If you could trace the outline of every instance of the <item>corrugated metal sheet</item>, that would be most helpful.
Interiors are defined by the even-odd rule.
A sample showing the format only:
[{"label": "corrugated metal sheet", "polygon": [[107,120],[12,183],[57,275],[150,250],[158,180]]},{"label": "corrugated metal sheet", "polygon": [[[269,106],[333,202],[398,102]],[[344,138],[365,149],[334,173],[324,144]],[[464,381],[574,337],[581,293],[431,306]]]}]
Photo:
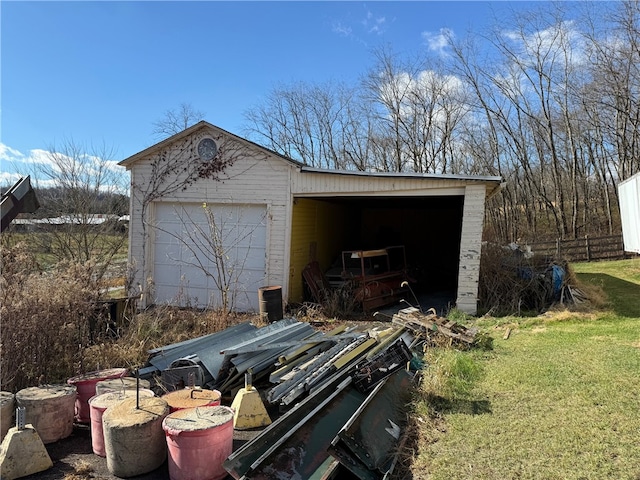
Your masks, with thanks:
[{"label": "corrugated metal sheet", "polygon": [[624,247],[625,251],[631,252],[640,253],[640,173],[638,173],[628,179],[619,183],[618,187],[622,226]]},{"label": "corrugated metal sheet", "polygon": [[247,322],[231,327],[219,332],[183,342],[169,345],[149,352],[152,355],[148,362],[158,370],[163,370],[169,367],[174,361],[195,354],[197,351],[198,356],[203,363],[211,356],[219,356],[221,349],[229,345],[234,345],[245,339],[253,338],[258,328]]},{"label": "corrugated metal sheet", "polygon": [[150,351],[149,367],[141,370],[141,375],[147,377],[170,368],[177,360],[188,359],[193,363],[201,365],[205,371],[205,386],[218,388],[223,392],[242,384],[244,373],[249,370],[257,374],[268,368],[275,367],[279,356],[291,350],[291,346],[278,346],[269,349],[269,344],[290,340],[301,340],[314,333],[313,327],[306,323],[299,322],[289,317],[261,328],[260,329],[249,323],[245,323],[230,327],[220,332],[204,336],[191,340],[170,345]]},{"label": "corrugated metal sheet", "polygon": [[413,379],[413,375],[404,370],[399,370],[379,384],[367,397],[361,406],[339,432],[332,442],[328,451],[360,479],[378,480],[393,472],[401,433],[404,429],[406,422],[406,411],[401,407],[410,403],[410,389]]},{"label": "corrugated metal sheet", "polygon": [[225,463],[225,467],[234,478],[253,479],[274,479],[293,478],[310,479],[327,467],[330,456],[328,448],[333,438],[362,403],[365,397],[351,386],[348,378],[338,386],[318,403],[319,396],[310,398],[302,404],[316,407],[309,411],[305,408],[294,411],[294,415],[287,415],[285,421],[277,428],[270,427],[264,431],[265,437],[244,451],[239,451],[229,457]]}]

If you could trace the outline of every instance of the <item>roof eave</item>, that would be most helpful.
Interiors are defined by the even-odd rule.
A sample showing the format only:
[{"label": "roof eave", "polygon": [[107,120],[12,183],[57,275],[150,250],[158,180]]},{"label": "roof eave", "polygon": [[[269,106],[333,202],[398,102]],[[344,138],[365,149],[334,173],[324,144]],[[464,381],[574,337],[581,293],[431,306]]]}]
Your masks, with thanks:
[{"label": "roof eave", "polygon": [[245,139],[203,120],[196,124],[153,145],[119,162],[118,165],[128,168],[138,160],[151,155],[171,144],[203,128],[208,128],[219,131],[238,140],[261,149],[288,162],[299,168],[304,165],[297,161],[249,140]]}]

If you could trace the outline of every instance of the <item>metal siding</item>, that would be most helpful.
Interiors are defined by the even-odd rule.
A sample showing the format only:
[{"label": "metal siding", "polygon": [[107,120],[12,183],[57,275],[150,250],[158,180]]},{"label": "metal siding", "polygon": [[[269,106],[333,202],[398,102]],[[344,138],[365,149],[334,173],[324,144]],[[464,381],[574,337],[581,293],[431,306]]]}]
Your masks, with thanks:
[{"label": "metal siding", "polygon": [[620,183],[618,187],[624,248],[626,252],[631,252],[640,253],[640,173],[639,173]]},{"label": "metal siding", "polygon": [[[247,204],[267,206],[266,250],[266,276],[263,281],[267,285],[281,284],[286,287],[285,266],[287,262],[285,247],[288,243],[287,228],[289,215],[290,191],[289,179],[292,167],[281,159],[270,156],[269,158],[248,156],[237,161],[225,171],[225,178],[220,181],[201,179],[184,189],[163,197],[161,202],[191,202],[195,204],[206,202],[212,204]],[[130,228],[129,261],[134,267],[135,284],[145,285],[147,277],[155,280],[154,265],[154,247],[153,230],[149,229],[148,247],[146,249],[146,262],[141,261],[144,252],[141,204],[138,191],[132,187]],[[140,159],[131,165],[132,184],[145,182],[151,176],[150,159]],[[152,204],[147,214],[148,219],[154,218]],[[146,264],[146,272],[142,271],[142,263]],[[286,301],[286,288],[283,288],[283,296]]]}]

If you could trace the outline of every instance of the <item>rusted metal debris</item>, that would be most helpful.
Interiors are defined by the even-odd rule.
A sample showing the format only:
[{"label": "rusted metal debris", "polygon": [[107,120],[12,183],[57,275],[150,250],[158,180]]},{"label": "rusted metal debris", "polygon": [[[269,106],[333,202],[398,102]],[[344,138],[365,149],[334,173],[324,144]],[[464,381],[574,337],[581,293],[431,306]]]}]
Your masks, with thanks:
[{"label": "rusted metal debris", "polygon": [[414,378],[405,370],[397,370],[382,381],[369,393],[358,409],[333,439],[329,448],[331,455],[338,459],[343,466],[360,479],[367,480],[375,480],[388,477],[395,467],[399,441],[407,423],[406,413],[397,408],[398,404],[406,404],[410,402],[410,388]]},{"label": "rusted metal debris", "polygon": [[428,337],[435,335],[440,335],[464,344],[473,345],[476,341],[478,332],[477,328],[468,328],[455,321],[439,316],[434,309],[430,309],[425,313],[414,307],[410,307],[401,310],[392,317],[393,323],[410,329],[417,334]]},{"label": "rusted metal debris", "polygon": [[303,278],[316,302],[322,304],[328,300],[331,291],[346,288],[353,294],[354,301],[361,306],[363,311],[368,312],[380,307],[392,304],[398,301],[408,293],[408,281],[412,281],[408,276],[404,246],[400,245],[373,250],[350,250],[341,252],[341,265],[329,270],[327,274],[323,273],[317,261],[313,261],[306,266],[302,273]]},{"label": "rusted metal debris", "polygon": [[236,325],[224,331],[150,351],[149,366],[142,370],[150,377],[162,373],[164,383],[175,383],[164,378],[170,376],[184,377],[183,370],[197,369],[204,386],[220,390],[224,399],[234,395],[240,377],[250,372],[266,407],[278,415],[272,423],[230,455],[222,465],[236,480],[296,478],[322,479],[352,477],[375,480],[387,478],[394,467],[405,430],[407,401],[405,397],[423,365],[419,358],[435,333],[467,345],[475,341],[477,332],[438,316],[433,309],[425,314],[415,308],[407,308],[394,315],[393,322],[383,329],[363,326],[341,326],[324,333],[292,318],[281,320],[260,328],[247,324]]}]

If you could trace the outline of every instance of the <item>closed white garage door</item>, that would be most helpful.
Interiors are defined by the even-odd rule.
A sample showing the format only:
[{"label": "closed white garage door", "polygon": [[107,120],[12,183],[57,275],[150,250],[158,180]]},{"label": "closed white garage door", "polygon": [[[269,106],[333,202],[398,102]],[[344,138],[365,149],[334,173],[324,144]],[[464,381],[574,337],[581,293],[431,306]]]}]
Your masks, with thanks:
[{"label": "closed white garage door", "polygon": [[154,276],[156,301],[173,305],[216,308],[223,307],[223,292],[227,292],[227,307],[237,311],[259,311],[258,290],[263,284],[266,274],[266,207],[253,205],[201,204],[157,203],[156,208],[154,263]]}]

